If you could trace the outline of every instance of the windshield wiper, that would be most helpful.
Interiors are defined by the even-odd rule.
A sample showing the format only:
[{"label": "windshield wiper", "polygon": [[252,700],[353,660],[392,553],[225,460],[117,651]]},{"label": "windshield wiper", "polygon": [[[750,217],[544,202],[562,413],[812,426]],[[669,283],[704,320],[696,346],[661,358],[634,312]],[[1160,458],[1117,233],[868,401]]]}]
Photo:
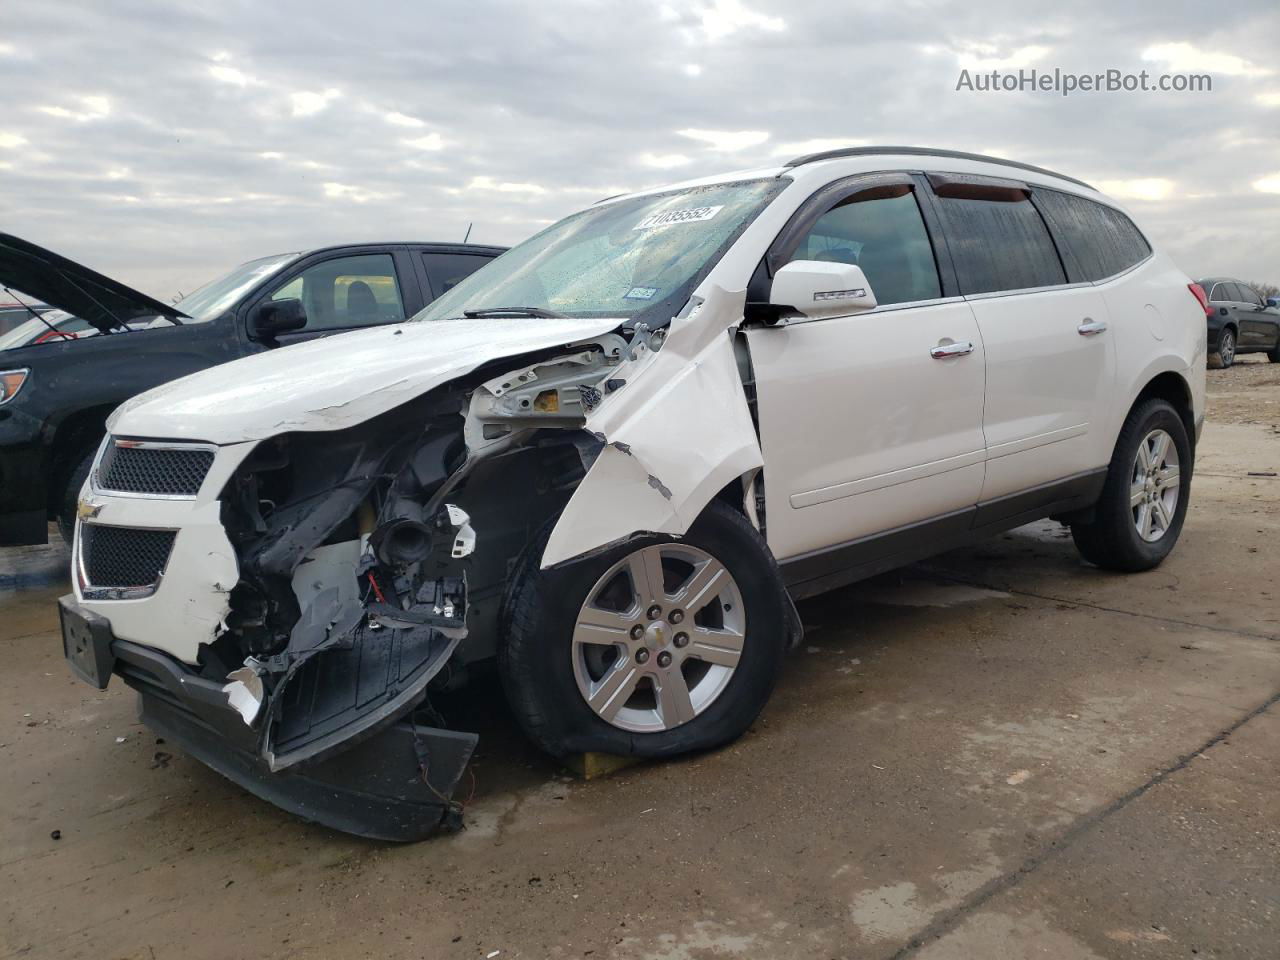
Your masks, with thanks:
[{"label": "windshield wiper", "polygon": [[463,315],[468,318],[530,317],[535,318],[566,318],[566,315],[541,308],[529,306],[509,306],[507,307],[499,307],[464,310]]}]

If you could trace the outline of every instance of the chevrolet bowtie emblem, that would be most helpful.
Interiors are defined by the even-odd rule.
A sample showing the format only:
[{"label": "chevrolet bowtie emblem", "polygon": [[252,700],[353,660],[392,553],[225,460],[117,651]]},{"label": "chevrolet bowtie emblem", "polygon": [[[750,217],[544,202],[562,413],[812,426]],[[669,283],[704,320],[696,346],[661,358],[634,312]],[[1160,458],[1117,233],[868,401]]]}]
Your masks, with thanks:
[{"label": "chevrolet bowtie emblem", "polygon": [[101,510],[103,505],[86,499],[83,499],[77,502],[77,516],[79,520],[83,521],[92,519],[97,517]]}]

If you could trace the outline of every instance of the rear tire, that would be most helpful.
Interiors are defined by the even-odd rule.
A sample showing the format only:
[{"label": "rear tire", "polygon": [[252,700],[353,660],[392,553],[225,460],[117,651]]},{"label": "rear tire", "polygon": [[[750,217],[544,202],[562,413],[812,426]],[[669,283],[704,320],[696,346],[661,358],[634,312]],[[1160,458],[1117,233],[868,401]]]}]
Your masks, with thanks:
[{"label": "rear tire", "polygon": [[73,540],[77,513],[77,508],[80,492],[91,470],[96,454],[96,448],[87,453],[80,461],[70,475],[63,493],[56,521],[63,540],[70,546]]},{"label": "rear tire", "polygon": [[1269,361],[1273,363],[1280,363],[1280,341],[1278,341],[1276,345],[1267,354]]},{"label": "rear tire", "polygon": [[1127,572],[1149,570],[1160,564],[1177,542],[1188,507],[1193,457],[1185,425],[1173,405],[1157,397],[1140,403],[1130,412],[1119,435],[1101,497],[1095,507],[1093,522],[1070,525],[1075,545],[1086,560],[1105,569]]},{"label": "rear tire", "polygon": [[[788,615],[778,567],[760,535],[742,514],[714,500],[681,539],[652,534],[557,569],[538,568],[550,528],[527,550],[508,596],[499,667],[509,704],[525,733],[542,749],[556,757],[591,751],[658,759],[715,747],[736,739],[750,727],[771,694],[787,644]],[[635,583],[653,581],[652,572],[663,584],[647,593]]]},{"label": "rear tire", "polygon": [[1220,335],[1218,349],[1215,354],[1218,358],[1220,368],[1225,369],[1233,365],[1237,349],[1237,343],[1234,331],[1230,328],[1225,328]]}]

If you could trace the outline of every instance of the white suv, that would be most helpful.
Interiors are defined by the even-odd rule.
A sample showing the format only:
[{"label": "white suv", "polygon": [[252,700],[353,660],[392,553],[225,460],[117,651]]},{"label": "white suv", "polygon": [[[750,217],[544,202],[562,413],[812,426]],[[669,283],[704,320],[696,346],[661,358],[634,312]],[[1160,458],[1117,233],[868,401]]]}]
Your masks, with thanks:
[{"label": "white suv", "polygon": [[67,657],[80,676],[104,686],[113,671],[140,692],[143,720],[259,795],[321,822],[371,836],[410,839],[457,818],[449,797],[477,738],[449,728],[427,695],[464,683],[471,665],[495,658],[512,711],[537,744],[559,757],[591,750],[658,758],[722,744],[742,734],[768,700],[785,650],[802,632],[791,601],[1047,516],[1068,524],[1086,560],[1125,572],[1155,567],[1173,547],[1182,526],[1205,402],[1203,296],[1117,205],[1082,182],[1020,163],[898,146],[844,150],[600,202],[553,225],[483,268],[410,321],[267,352],[195,374],[137,397],[117,410],[82,499],[74,552],[75,593],[61,601]]}]

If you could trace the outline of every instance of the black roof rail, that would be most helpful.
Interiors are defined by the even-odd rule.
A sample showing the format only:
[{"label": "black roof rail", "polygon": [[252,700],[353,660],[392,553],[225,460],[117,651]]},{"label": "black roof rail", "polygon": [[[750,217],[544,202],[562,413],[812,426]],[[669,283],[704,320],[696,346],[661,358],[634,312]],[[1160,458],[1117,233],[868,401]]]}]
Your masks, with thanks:
[{"label": "black roof rail", "polygon": [[786,162],[784,167],[794,167],[824,160],[848,157],[890,155],[929,156],[978,161],[1007,166],[1050,176],[1093,190],[1091,185],[1080,180],[1040,167],[1012,160],[959,151],[906,146],[868,146],[841,148],[802,156]]}]

